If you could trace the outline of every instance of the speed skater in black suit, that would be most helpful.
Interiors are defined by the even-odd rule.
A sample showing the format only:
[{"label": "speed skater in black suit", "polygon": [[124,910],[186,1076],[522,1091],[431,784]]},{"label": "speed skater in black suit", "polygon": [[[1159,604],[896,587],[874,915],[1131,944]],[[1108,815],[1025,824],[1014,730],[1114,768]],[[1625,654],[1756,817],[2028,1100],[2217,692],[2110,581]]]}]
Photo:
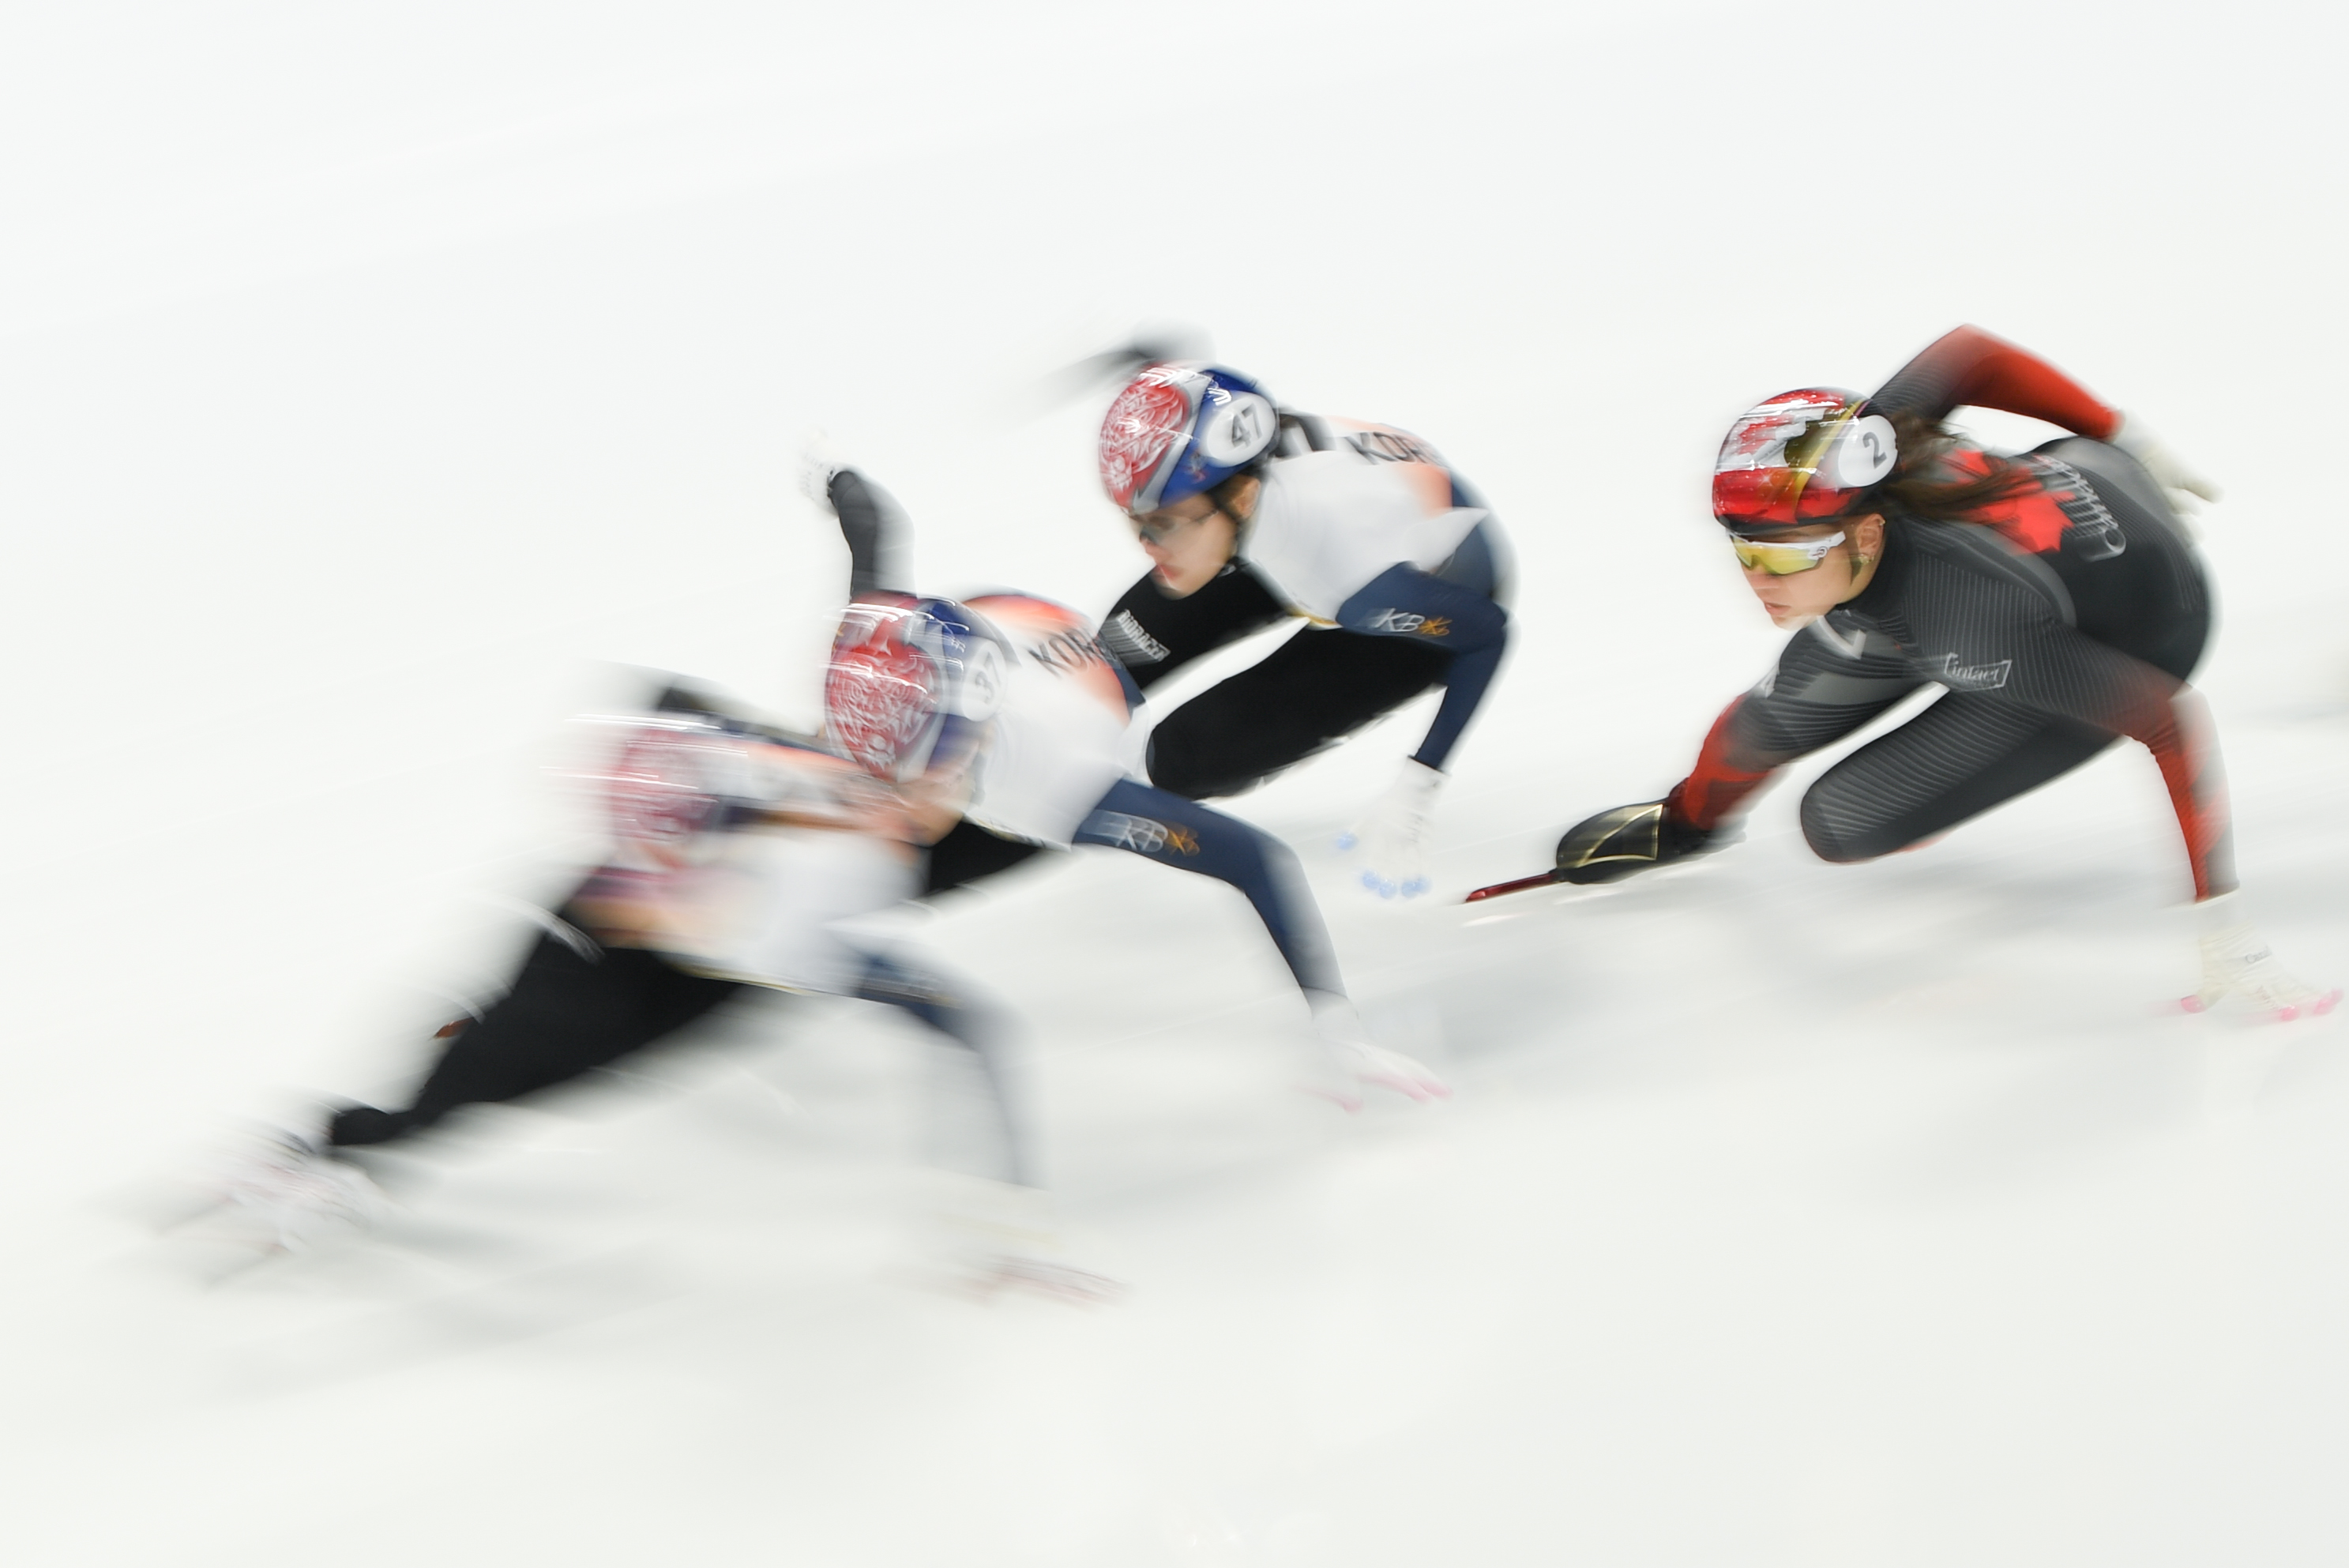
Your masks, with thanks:
[{"label": "speed skater in black suit", "polygon": [[[1922,687],[1940,688],[1937,701],[1833,765],[1805,793],[1799,820],[1809,847],[1828,862],[1857,862],[1911,847],[2077,767],[2126,736],[2146,745],[2161,771],[2179,826],[2200,919],[2202,982],[2184,1005],[2199,1011],[2231,993],[2282,1018],[2329,1011],[2340,994],[2302,982],[2281,967],[2240,908],[2224,777],[2208,705],[2187,681],[2204,654],[2212,622],[2208,579],[2169,497],[2217,494],[2144,429],[2038,357],[1969,326],[1936,340],[1868,399],[1832,389],[1802,389],[1764,401],[1734,422],[1717,458],[1713,507],[1753,591],[1777,626],[1796,630],[1773,670],[1716,719],[1691,772],[1661,799],[1598,814],[1564,836],[1551,873],[1482,891],[1472,898],[1547,882],[1601,883],[1721,846],[1750,797],[1785,764],[1849,735]],[[1964,404],[2029,416],[2075,432],[2013,457],[1992,455],[1941,424]]]}]

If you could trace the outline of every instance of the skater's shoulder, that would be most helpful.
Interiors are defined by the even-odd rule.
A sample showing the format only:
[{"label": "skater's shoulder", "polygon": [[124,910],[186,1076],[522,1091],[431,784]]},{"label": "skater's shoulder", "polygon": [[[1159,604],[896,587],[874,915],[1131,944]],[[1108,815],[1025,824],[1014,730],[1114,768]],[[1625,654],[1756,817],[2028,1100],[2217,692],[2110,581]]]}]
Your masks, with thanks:
[{"label": "skater's shoulder", "polygon": [[1317,452],[1276,461],[1266,467],[1264,490],[1257,509],[1259,518],[1330,512],[1358,514],[1367,508],[1392,507],[1413,515],[1448,509],[1454,499],[1447,472],[1432,464],[1369,460],[1349,450]]},{"label": "skater's shoulder", "polygon": [[1961,523],[1928,523],[1911,519],[1899,532],[1899,544],[1886,566],[1898,566],[1906,597],[1924,604],[1956,595],[1979,608],[2000,603],[2014,610],[2049,614],[2068,621],[2074,618],[2069,592],[2045,562],[2016,546],[1994,527]]}]

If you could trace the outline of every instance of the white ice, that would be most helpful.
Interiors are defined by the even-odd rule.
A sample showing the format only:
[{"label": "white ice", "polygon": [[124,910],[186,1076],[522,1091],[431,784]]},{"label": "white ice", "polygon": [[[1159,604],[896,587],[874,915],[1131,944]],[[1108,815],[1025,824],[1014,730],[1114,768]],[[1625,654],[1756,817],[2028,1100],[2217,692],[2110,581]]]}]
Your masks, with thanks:
[{"label": "white ice", "polygon": [[[49,6],[0,22],[0,515],[7,529],[6,1021],[0,1555],[16,1563],[2267,1564],[2340,1562],[2349,1271],[2349,1069],[2342,1024],[2164,1013],[2195,977],[2181,856],[2152,764],[2130,747],[1919,854],[1840,869],[1806,856],[1782,785],[1740,849],[1618,892],[1461,907],[1464,888],[1537,868],[1566,822],[1661,790],[1775,644],[1703,519],[1712,445],[1753,398],[1819,379],[1865,387],[1961,320],[2033,346],[2152,424],[2229,492],[2204,524],[2226,620],[2206,674],[2230,759],[2248,898],[2287,964],[2348,981],[2349,635],[2341,602],[2342,22],[2309,6],[1442,7]],[[843,553],[794,486],[800,434],[823,425],[908,504],[932,586],[1012,585],[1099,609],[1139,565],[1090,479],[1090,407],[1032,410],[1030,379],[1148,317],[1196,321],[1288,400],[1423,431],[1495,498],[1523,554],[1520,644],[1437,817],[1438,898],[1402,912],[1355,900],[1329,841],[1409,748],[1421,709],[1237,804],[1306,854],[1372,1027],[1450,1073],[1453,1103],[1348,1118],[1288,1091],[1277,1049],[1301,1010],[1228,893],[1102,854],[1033,871],[928,923],[922,939],[1015,1004],[1071,1258],[1131,1286],[1119,1306],[969,1303],[906,1287],[891,1271],[914,1175],[915,1046],[900,1026],[837,1002],[754,1009],[626,1090],[475,1117],[373,1241],[258,1267],[143,1230],[158,1184],[243,1118],[396,1087],[436,1023],[523,940],[506,900],[554,892],[581,829],[548,780],[570,714],[626,691],[625,665],[692,670],[805,719]]]}]

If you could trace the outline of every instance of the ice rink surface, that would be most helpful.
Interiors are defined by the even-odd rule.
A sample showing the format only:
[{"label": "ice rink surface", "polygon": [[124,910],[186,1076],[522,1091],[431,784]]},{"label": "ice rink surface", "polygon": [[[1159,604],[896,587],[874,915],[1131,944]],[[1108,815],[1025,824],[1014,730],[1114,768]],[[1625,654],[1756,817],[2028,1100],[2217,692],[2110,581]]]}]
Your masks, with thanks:
[{"label": "ice rink surface", "polygon": [[[1785,386],[1873,383],[1961,320],[2033,347],[2155,426],[2229,493],[2202,524],[2225,620],[2203,675],[2227,746],[2247,897],[2288,965],[2349,981],[2349,658],[2339,496],[2342,22],[2308,7],[1435,8],[1380,5],[1246,9],[602,7],[56,7],[0,21],[0,497],[8,577],[6,1289],[0,1292],[0,1557],[19,1564],[2290,1564],[2341,1562],[2349,1287],[2349,1034],[2163,1009],[2195,979],[2185,867],[2155,768],[2131,745],[1917,854],[1838,869],[1805,851],[1784,783],[1733,852],[1617,889],[1460,905],[1465,888],[1538,868],[1567,822],[1662,790],[1777,644],[1705,521],[1704,479],[1727,420]],[[918,940],[1011,1002],[1071,1257],[1129,1287],[1114,1306],[957,1299],[907,1282],[920,1060],[903,1026],[843,1002],[772,998],[595,1093],[478,1116],[389,1182],[399,1207],[370,1240],[271,1262],[151,1231],[161,1193],[243,1121],[392,1088],[524,938],[512,902],[559,894],[584,825],[554,784],[574,712],[622,700],[635,667],[690,670],[804,722],[845,562],[795,482],[802,433],[823,425],[907,503],[929,587],[1016,586],[1098,611],[1141,566],[1091,478],[1095,403],[1037,406],[1033,378],[1151,317],[1194,321],[1288,402],[1420,431],[1493,497],[1522,554],[1517,648],[1438,811],[1435,898],[1396,910],[1354,897],[1331,841],[1417,736],[1421,708],[1236,804],[1304,855],[1372,1029],[1449,1074],[1453,1102],[1345,1116],[1290,1091],[1279,1063],[1301,1012],[1269,947],[1228,891],[1100,853],[1032,867],[918,924]]]}]

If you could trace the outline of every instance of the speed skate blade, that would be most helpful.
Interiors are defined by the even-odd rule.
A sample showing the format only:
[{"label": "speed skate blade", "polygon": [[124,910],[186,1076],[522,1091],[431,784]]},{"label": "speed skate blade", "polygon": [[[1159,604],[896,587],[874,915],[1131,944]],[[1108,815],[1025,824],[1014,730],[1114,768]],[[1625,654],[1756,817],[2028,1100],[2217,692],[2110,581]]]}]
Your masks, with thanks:
[{"label": "speed skate blade", "polygon": [[1467,894],[1463,902],[1476,902],[1501,896],[1557,884],[1560,879],[1555,870],[1482,888]]}]

